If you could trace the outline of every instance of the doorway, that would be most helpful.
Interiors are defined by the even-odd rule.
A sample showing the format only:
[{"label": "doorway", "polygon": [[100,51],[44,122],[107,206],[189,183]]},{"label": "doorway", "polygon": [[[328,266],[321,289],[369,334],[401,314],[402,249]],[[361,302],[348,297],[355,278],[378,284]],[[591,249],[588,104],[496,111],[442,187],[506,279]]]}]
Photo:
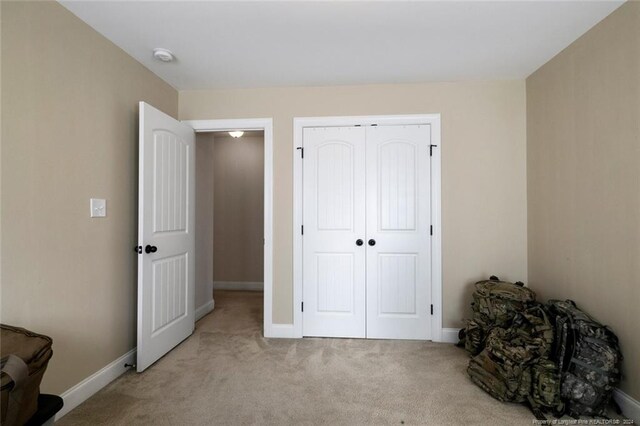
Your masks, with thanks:
[{"label": "doorway", "polygon": [[[273,126],[271,118],[259,118],[255,119],[187,120],[182,123],[193,128],[197,135],[206,138],[209,134],[215,141],[215,134],[229,136],[228,132],[237,131],[242,131],[249,136],[255,136],[259,135],[262,139],[262,214],[262,240],[257,242],[262,244],[262,258],[261,262],[263,299],[263,334],[267,337],[271,337],[272,323],[273,248]],[[245,289],[251,285],[255,290],[259,285],[259,281],[244,281],[242,285],[237,282],[218,278],[225,278],[215,275],[214,254],[216,244],[213,237],[205,241],[213,241],[209,250],[212,269],[209,273],[209,286],[204,293],[212,296],[215,285],[219,288],[231,285],[230,282],[235,282],[236,289]],[[214,205],[211,209],[213,218],[210,235],[215,235],[215,188],[211,196]],[[208,155],[213,156],[216,148],[215,142],[210,145]],[[210,308],[203,309],[200,314],[204,315],[213,309],[214,300],[212,299]],[[252,255],[254,271],[259,270],[258,260]],[[214,176],[215,170],[211,170],[211,180]],[[205,213],[202,217],[208,217]]]},{"label": "doorway", "polygon": [[[249,291],[257,293],[249,295],[254,303],[257,296],[263,296],[264,283],[264,130],[237,130],[228,132],[198,132],[196,138],[196,281],[205,285],[196,286],[196,319],[207,312],[206,303],[212,298],[221,307],[215,296],[228,291]],[[236,295],[233,300],[243,300]]]}]

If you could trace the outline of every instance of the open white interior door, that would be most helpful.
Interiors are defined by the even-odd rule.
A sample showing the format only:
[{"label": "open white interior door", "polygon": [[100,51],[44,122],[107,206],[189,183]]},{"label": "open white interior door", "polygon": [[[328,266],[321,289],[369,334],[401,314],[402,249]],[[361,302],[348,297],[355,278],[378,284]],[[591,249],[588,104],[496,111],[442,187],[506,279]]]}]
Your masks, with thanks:
[{"label": "open white interior door", "polygon": [[139,192],[138,293],[137,368],[140,373],[190,335],[194,331],[195,249],[195,238],[194,229],[195,219],[195,133],[193,129],[145,103],[140,101],[139,132]]}]

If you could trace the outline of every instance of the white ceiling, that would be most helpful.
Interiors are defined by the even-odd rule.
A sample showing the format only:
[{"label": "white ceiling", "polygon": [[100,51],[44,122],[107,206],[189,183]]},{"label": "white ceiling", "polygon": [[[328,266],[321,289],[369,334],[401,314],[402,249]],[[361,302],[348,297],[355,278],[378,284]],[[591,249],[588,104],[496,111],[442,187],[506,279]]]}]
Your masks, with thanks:
[{"label": "white ceiling", "polygon": [[[64,1],[64,6],[177,89],[326,85],[471,80],[521,79],[526,77],[622,4],[622,1],[514,1],[492,2],[477,1],[385,2],[282,2],[100,1]],[[165,47],[174,52],[178,61],[168,64],[152,59],[152,48]]]}]

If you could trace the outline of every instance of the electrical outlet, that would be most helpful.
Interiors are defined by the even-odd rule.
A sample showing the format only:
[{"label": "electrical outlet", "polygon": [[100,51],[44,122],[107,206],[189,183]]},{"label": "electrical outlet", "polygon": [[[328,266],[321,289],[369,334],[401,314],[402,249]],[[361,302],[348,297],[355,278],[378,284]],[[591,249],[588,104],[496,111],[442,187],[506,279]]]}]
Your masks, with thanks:
[{"label": "electrical outlet", "polygon": [[90,201],[90,217],[95,218],[106,217],[106,199],[99,199],[91,198]]}]

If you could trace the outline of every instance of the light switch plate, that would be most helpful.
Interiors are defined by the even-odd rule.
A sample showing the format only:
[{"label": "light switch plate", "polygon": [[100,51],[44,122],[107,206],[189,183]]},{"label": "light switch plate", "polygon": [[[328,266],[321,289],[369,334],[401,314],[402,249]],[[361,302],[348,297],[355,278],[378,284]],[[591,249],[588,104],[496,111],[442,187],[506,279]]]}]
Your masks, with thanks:
[{"label": "light switch plate", "polygon": [[101,199],[91,198],[90,201],[90,217],[94,218],[99,217],[106,217],[106,199]]}]

